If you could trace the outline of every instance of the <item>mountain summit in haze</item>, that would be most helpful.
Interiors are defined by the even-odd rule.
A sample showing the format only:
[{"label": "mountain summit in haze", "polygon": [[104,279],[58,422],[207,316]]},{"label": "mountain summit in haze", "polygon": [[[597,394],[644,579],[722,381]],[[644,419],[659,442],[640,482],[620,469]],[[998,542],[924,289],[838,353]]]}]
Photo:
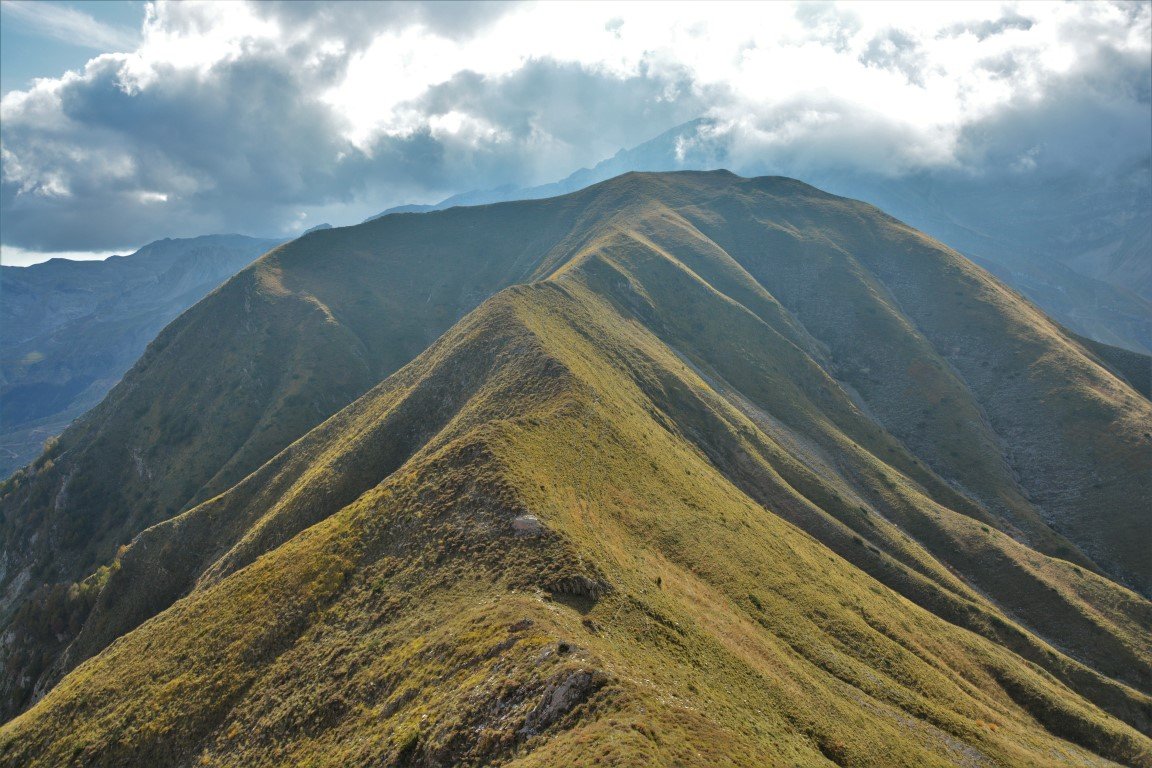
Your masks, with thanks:
[{"label": "mountain summit in haze", "polygon": [[1079,339],[960,254],[875,208],[783,177],[743,178],[723,172],[625,175],[562,197],[393,215],[352,227],[316,231],[273,250],[171,323],[112,392],[35,463],[0,487],[4,695],[9,720],[0,731],[3,765],[1034,765],[1152,765],[1152,581],[1147,500],[1152,494],[1152,407],[1136,379],[1147,358]]}]

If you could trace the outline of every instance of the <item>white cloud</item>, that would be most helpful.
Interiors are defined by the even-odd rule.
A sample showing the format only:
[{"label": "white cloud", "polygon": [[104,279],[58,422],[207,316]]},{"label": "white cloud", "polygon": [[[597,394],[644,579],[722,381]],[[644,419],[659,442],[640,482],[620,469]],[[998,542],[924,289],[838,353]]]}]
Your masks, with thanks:
[{"label": "white cloud", "polygon": [[[712,116],[743,123],[809,102],[821,104],[789,121],[786,128],[764,126],[754,131],[770,142],[789,142],[862,114],[869,122],[887,121],[908,145],[902,166],[911,167],[954,162],[954,149],[963,129],[1010,103],[1041,95],[1044,81],[1068,72],[1090,52],[1085,38],[1117,49],[1150,54],[1147,6],[1123,7],[1105,3],[855,3],[825,6],[821,17],[812,19],[812,9],[781,3],[612,3],[549,2],[517,5],[489,23],[483,33],[464,40],[453,39],[420,22],[380,29],[363,49],[347,52],[338,41],[319,39],[310,46],[334,56],[347,55],[345,70],[327,84],[322,97],[344,124],[343,137],[368,153],[379,136],[406,136],[435,125],[443,117],[412,110],[409,103],[462,70],[490,79],[502,78],[540,59],[575,64],[604,77],[657,79],[685,73],[697,92],[711,89],[728,95],[713,107]],[[170,51],[193,46],[212,61],[278,35],[282,48],[298,45],[311,34],[307,24],[293,32],[257,22],[240,4],[160,5],[142,48],[143,59],[171,61]],[[1017,65],[1012,77],[999,77],[981,63],[1011,55]],[[195,15],[200,21],[172,34],[165,21],[178,14]],[[168,59],[150,59],[152,49],[166,52]]]},{"label": "white cloud", "polygon": [[280,46],[289,42],[290,35],[273,20],[262,18],[251,4],[240,2],[150,2],[146,9],[142,43],[132,56],[125,60],[125,77],[130,76],[135,87],[143,87],[154,82],[163,70],[170,68],[183,71],[194,71],[205,77],[220,62],[240,59],[267,46]]},{"label": "white cloud", "polygon": [[[395,203],[432,199],[469,188],[549,181],[696,116],[708,115],[731,140],[733,161],[802,171],[819,165],[894,174],[934,168],[1041,168],[1058,155],[1068,162],[1148,149],[1093,137],[1138,135],[1147,129],[1152,28],[1149,4],[1073,3],[538,3],[508,4],[156,2],[149,6],[139,45],[92,59],[86,68],[6,95],[0,103],[4,159],[0,203],[5,216],[4,240],[35,248],[109,247],[160,236],[242,229],[257,234],[293,226],[302,210],[320,221],[346,211],[345,221]],[[17,14],[44,19],[43,11],[19,2]],[[1085,127],[1092,141],[1075,137]]]}]

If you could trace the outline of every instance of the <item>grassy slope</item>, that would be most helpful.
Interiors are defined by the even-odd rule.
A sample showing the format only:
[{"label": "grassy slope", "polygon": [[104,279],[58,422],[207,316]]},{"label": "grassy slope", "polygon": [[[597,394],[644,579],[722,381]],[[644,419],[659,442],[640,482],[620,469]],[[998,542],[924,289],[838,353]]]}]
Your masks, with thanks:
[{"label": "grassy slope", "polygon": [[32,467],[0,485],[0,622],[11,638],[1,651],[0,710],[7,717],[25,705],[40,674],[72,639],[88,608],[88,589],[73,587],[108,562],[140,531],[234,485],[300,436],[420,353],[453,323],[497,290],[527,276],[537,261],[569,233],[580,210],[579,199],[534,203],[529,211],[513,203],[492,211],[460,209],[436,217],[394,216],[359,227],[316,232],[278,248],[220,288],[165,329],[105,401],[63,434]]},{"label": "grassy slope", "polygon": [[[420,353],[453,323],[493,293],[527,274],[522,255],[545,251],[566,232],[567,206],[561,201],[544,218],[507,211],[483,218],[478,211],[447,212],[435,222],[412,216],[391,217],[362,227],[315,232],[277,249],[167,327],[110,397],[51,448],[32,470],[4,486],[4,547],[13,561],[27,549],[37,550],[34,579],[79,578],[142,529],[196,502],[229,488],[302,434]],[[10,584],[26,563],[11,563],[4,579]]]},{"label": "grassy slope", "polygon": [[[980,393],[976,403],[957,378],[937,373],[956,364],[942,347],[959,328],[944,329],[944,338],[932,338],[911,311],[885,294],[895,288],[869,272],[865,250],[913,236],[875,211],[784,180],[738,180],[728,174],[665,176],[635,175],[559,199],[389,217],[358,227],[313,233],[276,251],[167,329],[128,378],[91,416],[66,434],[31,470],[0,489],[4,525],[0,531],[8,561],[3,577],[8,606],[23,593],[12,584],[79,580],[146,526],[230,487],[313,426],[418,354],[451,324],[497,289],[562,265],[604,221],[643,197],[669,201],[687,222],[725,248],[738,264],[721,266],[763,294],[765,285],[820,343],[832,348],[834,371],[870,397],[890,428],[927,458],[947,462],[946,438],[957,428],[980,431],[983,445],[948,472],[976,490],[991,476],[1002,503],[998,510],[1026,529],[1034,512],[1005,477],[1019,468],[989,467],[1003,453],[996,439],[1014,441],[1021,426],[1008,418],[1000,434],[989,434],[980,410],[1000,393]],[[1043,488],[1030,489],[1054,518],[1066,518],[1078,544],[1122,526],[1095,526],[1096,511],[1117,501],[1092,492],[1095,478],[1077,476],[1073,490],[1049,501]],[[1132,551],[1109,569],[1146,592],[1149,573],[1131,573]],[[1093,555],[1106,561],[1138,536],[1124,534],[1100,543]],[[993,314],[987,328],[971,328],[978,345],[1002,333],[1004,318]],[[757,313],[756,302],[717,275],[707,276]],[[950,267],[949,280],[989,282],[982,272]],[[1069,471],[1068,461],[1037,465],[1033,472],[1049,478]],[[921,342],[896,351],[879,348],[876,339],[909,341],[919,334]],[[902,377],[882,375],[900,367],[917,377],[901,392]],[[966,314],[985,313],[985,307],[964,296]],[[1045,525],[1030,526],[1040,545],[1051,534]],[[925,292],[924,277],[936,278],[920,269],[912,286]],[[1058,414],[1031,414],[1025,428]],[[917,252],[938,250],[933,243],[912,243]],[[1061,337],[1049,327],[1043,334],[1046,345]],[[1038,316],[1023,319],[1029,324],[1049,325]],[[994,372],[996,382],[1018,371]],[[956,401],[968,412],[950,413]],[[1010,349],[1009,368],[1020,356]],[[1074,519],[1085,508],[1089,519]]]},{"label": "grassy slope", "polygon": [[96,262],[55,261],[26,268],[1,267],[4,301],[0,308],[0,355],[7,361],[0,375],[0,441],[7,446],[26,429],[39,425],[44,433],[0,457],[0,477],[6,478],[39,456],[47,438],[61,433],[76,417],[94,407],[136,361],[151,340],[178,315],[272,247],[279,241],[224,235],[152,243],[131,256]]},{"label": "grassy slope", "polygon": [[[681,629],[698,627],[706,601],[723,596],[744,607],[801,599],[780,587],[768,596],[754,591],[743,562],[724,559],[750,543],[709,544],[684,565],[705,513],[735,497],[813,547],[900,606],[916,603],[936,615],[913,635],[984,638],[1004,665],[990,673],[999,687],[972,695],[1008,698],[1064,738],[1130,762],[1147,747],[1130,729],[1149,729],[1148,602],[1099,575],[1071,541],[1044,525],[1027,487],[1047,477],[1002,449],[995,401],[1018,390],[985,394],[958,349],[973,319],[992,314],[999,330],[981,337],[1003,380],[1028,370],[1031,390],[1069,384],[1045,358],[1077,372],[1067,398],[1078,406],[1062,420],[1093,440],[1109,437],[1114,454],[1088,463],[1096,471],[1141,458],[1128,444],[1149,407],[1024,304],[954,256],[867,208],[783,180],[742,180],[710,174],[620,179],[565,215],[566,239],[559,225],[511,259],[491,259],[488,280],[495,285],[531,271],[552,280],[515,297],[529,306],[510,321],[504,295],[416,361],[230,490],[148,533],[79,592],[97,607],[58,670],[100,652],[27,717],[47,729],[56,721],[50,701],[93,702],[92,691],[72,687],[90,665],[123,668],[115,649],[140,635],[187,625],[172,600],[223,588],[262,555],[278,560],[308,526],[335,518],[421,463],[459,439],[488,456],[497,450],[481,423],[521,415],[505,432],[509,444],[492,465],[447,474],[442,463],[426,470],[418,504],[449,501],[483,478],[506,503],[493,526],[505,526],[508,509],[589,504],[572,473],[621,475],[612,492],[630,496],[651,484],[675,489],[715,474],[696,497],[656,495],[649,506],[619,506],[604,525],[610,540],[630,518],[675,509],[677,537],[652,542],[644,525],[613,543],[567,533],[562,545],[523,563],[507,562],[503,552],[473,552],[462,531],[449,536],[467,550],[459,568],[477,588],[467,593],[434,569],[403,588],[389,591],[401,600],[443,599],[447,617],[473,598],[501,602],[509,582],[588,592],[586,582],[553,572],[571,562],[595,562],[591,583],[634,579],[635,560],[597,560],[607,546],[625,553],[650,547],[652,560],[709,572],[695,612],[681,613]],[[390,338],[416,334],[428,319],[392,306],[372,328],[373,308],[439,268],[436,252],[402,260],[427,240],[402,241],[384,258],[355,244],[378,242],[356,228],[339,251],[278,253],[253,270],[257,301],[306,306],[336,338],[352,335],[363,360],[379,359]],[[755,610],[753,627],[825,671],[826,653],[788,630],[802,620],[793,613]],[[258,667],[291,639],[250,642],[232,615],[209,619],[222,632],[241,632],[236,651]],[[964,285],[977,299],[938,299],[961,324],[946,326],[916,299],[937,282]],[[604,444],[576,431],[569,409],[591,409],[616,438]],[[669,749],[687,748],[693,729],[728,729],[746,715],[672,727]],[[295,689],[319,652],[309,640],[278,685]],[[340,257],[363,292],[354,302],[319,259]],[[494,211],[521,223],[513,205],[455,212],[472,229]],[[869,633],[842,637],[838,653],[866,654],[876,641]],[[520,704],[531,709],[546,684],[528,666]],[[469,729],[444,717],[464,704],[445,700],[430,709],[456,737]],[[1131,519],[1139,474],[1112,490]],[[633,678],[653,649],[645,645],[615,664]],[[148,699],[140,679],[123,681],[129,709]],[[275,331],[285,320],[258,307],[244,317]],[[774,701],[779,709],[810,686],[803,677]],[[432,545],[422,532],[394,566]],[[817,569],[816,591],[837,594],[840,587]],[[817,617],[838,623],[845,608],[822,604]],[[201,658],[156,663],[202,671]],[[924,735],[932,750],[963,736]],[[173,380],[209,389],[190,372],[176,371]],[[907,371],[895,383],[863,369]],[[614,412],[602,409],[623,390],[634,390]],[[511,582],[475,576],[474,570],[510,573]],[[548,347],[540,372],[530,366],[539,345]],[[1029,449],[1030,434],[1010,434],[1012,446]],[[616,633],[598,653],[623,652]],[[160,616],[105,650],[109,643],[159,612]],[[352,602],[348,615],[372,614],[371,605]],[[674,440],[644,462],[656,438]],[[180,738],[201,749],[206,730]],[[404,742],[429,754],[435,739]],[[409,633],[423,620],[423,608],[410,614]],[[527,441],[546,420],[541,447]],[[341,346],[316,344],[339,362]],[[1043,684],[1019,677],[1041,667]],[[500,755],[521,741],[504,734]],[[766,749],[740,740],[742,755]],[[410,504],[394,511],[401,522],[413,514]],[[1034,746],[1048,736],[1012,737]],[[93,732],[112,730],[121,711]],[[612,725],[593,717],[591,734]],[[629,445],[623,456],[605,449],[614,444]],[[336,585],[332,600],[352,600]],[[319,365],[316,386],[331,372]]]},{"label": "grassy slope", "polygon": [[[651,333],[589,291],[580,268],[563,280],[499,295],[411,367],[340,415],[362,426],[390,424],[377,439],[403,435],[429,418],[441,425],[398,469],[380,467],[381,482],[315,523],[291,520],[289,491],[250,530],[279,527],[282,534],[242,556],[216,558],[192,593],[76,670],[39,705],[4,728],[0,756],[8,764],[112,764],[125,759],[155,763],[347,765],[511,762],[522,765],[805,765],[1104,764],[1111,760],[1147,765],[1152,743],[1007,649],[946,622],[892,592],[740,490],[685,434],[697,427],[657,385],[683,387],[683,397],[723,409],[723,400]],[[340,485],[339,460],[356,461],[361,436],[353,430],[317,440],[308,487]],[[457,403],[428,399],[402,412],[424,383],[472,365],[478,352],[491,361]],[[530,510],[548,526],[542,537],[514,537],[511,518]],[[754,440],[754,426],[733,424],[733,439]]]}]

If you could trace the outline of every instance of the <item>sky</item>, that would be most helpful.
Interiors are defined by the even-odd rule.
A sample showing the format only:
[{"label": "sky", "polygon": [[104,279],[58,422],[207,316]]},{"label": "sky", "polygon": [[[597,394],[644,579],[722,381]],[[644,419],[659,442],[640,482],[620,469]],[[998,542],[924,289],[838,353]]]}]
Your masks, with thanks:
[{"label": "sky", "polygon": [[831,168],[888,176],[935,171],[974,174],[1106,173],[1152,153],[1152,3],[623,3],[35,2],[0,0],[0,262],[23,265],[55,256],[97,257],[130,251],[154,239],[224,232],[284,237],[320,223],[351,224],[393,205],[434,201],[467,190],[548,183],[697,117],[728,141],[733,164],[779,166],[798,176]]}]

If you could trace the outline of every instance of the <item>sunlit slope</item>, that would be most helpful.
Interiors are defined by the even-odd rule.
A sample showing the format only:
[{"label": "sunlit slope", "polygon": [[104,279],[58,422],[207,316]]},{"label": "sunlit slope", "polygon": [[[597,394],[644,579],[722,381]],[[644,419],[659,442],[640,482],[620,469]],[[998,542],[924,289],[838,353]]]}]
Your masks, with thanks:
[{"label": "sunlit slope", "polygon": [[[613,427],[629,445],[672,439],[678,452],[629,466],[624,484],[648,485],[642,472],[670,472],[694,487],[702,469],[678,466],[685,450],[723,481],[723,487],[828,556],[839,557],[896,604],[916,604],[958,637],[980,636],[1019,669],[1041,669],[1051,689],[997,680],[1041,725],[1092,750],[1112,726],[1148,730],[1150,722],[1149,487],[1152,477],[1152,407],[1095,348],[1090,352],[979,268],[873,208],[779,178],[745,179],[721,173],[630,175],[563,198],[386,218],[353,228],[313,233],[267,256],[171,325],[120,387],[28,474],[5,486],[2,510],[9,625],[2,653],[9,712],[91,656],[96,663],[170,615],[182,596],[219,587],[262,556],[273,557],[308,530],[482,424],[535,412],[545,402],[583,398],[595,409],[629,387],[640,393]],[[618,458],[565,423],[546,443],[568,462],[552,469],[544,456],[499,462],[500,472],[542,466],[534,484],[499,475],[535,509],[576,465],[614,477]],[[529,283],[452,326],[493,292],[514,283]],[[804,573],[788,577],[834,594],[840,588]],[[525,439],[537,427],[524,417],[503,427]],[[566,539],[568,556],[590,562],[589,545]],[[548,375],[532,372],[533,354],[551,361]],[[763,618],[770,634],[788,630],[783,618]],[[1069,715],[1072,705],[1099,708],[1095,715]],[[718,572],[736,571],[716,548]],[[619,563],[613,579],[631,578]]]},{"label": "sunlit slope", "polygon": [[504,286],[527,277],[546,253],[572,231],[582,210],[579,199],[535,202],[531,211],[510,203],[491,211],[466,208],[432,217],[394,216],[359,227],[315,232],[276,249],[177,319],[151,344],[143,357],[101,404],[62,435],[36,464],[0,487],[0,588],[0,626],[12,639],[0,650],[2,710],[6,717],[24,706],[42,673],[75,634],[89,607],[93,589],[72,587],[105,564],[140,531],[234,485],[296,439],[417,355],[467,312]]},{"label": "sunlit slope", "polygon": [[[598,289],[607,251],[595,250],[554,280],[504,292],[479,308],[416,361],[301,440],[238,488],[146,533],[124,554],[93,617],[113,620],[118,605],[147,601],[185,543],[185,596],[72,672],[42,702],[0,731],[0,758],[7,764],[268,764],[761,765],[1152,764],[1147,695],[1091,672],[1014,623],[911,540],[907,496],[957,538],[1011,557],[1015,545],[931,498],[932,476],[905,472],[845,436],[850,421],[868,422],[846,402],[820,426],[814,423],[838,396],[831,380],[745,400],[743,410],[793,427],[763,427],[697,371],[699,350],[675,349],[643,319]],[[890,482],[892,498],[869,505],[857,544],[833,501],[868,487],[846,476],[800,491],[802,451],[783,442],[801,420],[837,440]],[[1100,593],[1103,617],[1145,671],[1147,603],[1099,578],[1029,552],[1033,572],[1070,595]],[[737,331],[742,308],[698,281],[678,291],[680,312],[708,314],[721,330]],[[960,607],[975,631],[959,628],[884,586],[889,571]],[[783,341],[752,350],[750,366],[811,366],[803,352]],[[618,256],[649,297],[659,271]],[[1038,667],[996,640],[998,631],[1037,651]],[[531,513],[544,525],[538,535],[517,536],[512,521]],[[870,558],[887,563],[874,579],[852,563]],[[704,343],[721,358],[731,345]]]},{"label": "sunlit slope", "polygon": [[174,322],[150,346],[143,359],[95,411],[61,438],[35,470],[5,489],[32,486],[5,504],[5,548],[13,562],[6,579],[18,575],[20,555],[36,533],[57,532],[37,537],[38,578],[77,577],[109,557],[136,532],[195,501],[225,490],[312,427],[421,352],[453,323],[499,289],[528,275],[536,259],[571,228],[569,205],[557,201],[552,216],[515,215],[515,204],[486,216],[479,210],[452,211],[438,217],[396,216],[361,227],[314,232],[277,249]]}]

